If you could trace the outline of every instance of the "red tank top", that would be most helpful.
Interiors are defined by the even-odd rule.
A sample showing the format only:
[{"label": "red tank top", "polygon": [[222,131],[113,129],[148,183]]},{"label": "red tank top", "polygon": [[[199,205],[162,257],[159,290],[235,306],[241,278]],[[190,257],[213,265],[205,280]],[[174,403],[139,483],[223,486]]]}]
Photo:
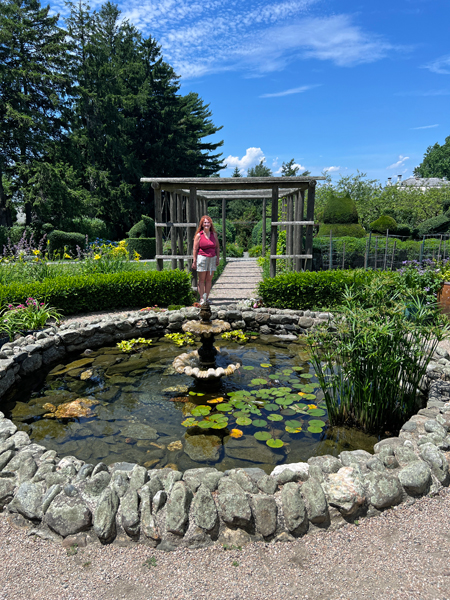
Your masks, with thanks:
[{"label": "red tank top", "polygon": [[203,231],[200,231],[199,253],[200,255],[208,257],[212,257],[216,256],[216,244],[214,235],[211,231],[210,236],[210,240],[205,236]]}]

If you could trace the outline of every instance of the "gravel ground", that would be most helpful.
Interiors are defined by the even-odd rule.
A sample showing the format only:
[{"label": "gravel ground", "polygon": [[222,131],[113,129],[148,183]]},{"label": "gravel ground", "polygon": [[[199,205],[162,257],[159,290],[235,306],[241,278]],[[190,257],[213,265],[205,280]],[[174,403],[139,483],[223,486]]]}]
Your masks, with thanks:
[{"label": "gravel ground", "polygon": [[450,510],[450,491],[446,489],[437,497],[420,499],[412,506],[389,510],[377,517],[362,521],[359,526],[349,525],[335,532],[320,532],[289,543],[251,543],[238,550],[225,550],[219,545],[199,550],[184,550],[168,553],[137,545],[132,547],[90,545],[71,556],[60,544],[27,536],[26,531],[12,526],[6,514],[0,515],[0,600],[26,599],[65,600],[117,600],[125,598],[129,600],[189,600],[195,597],[211,600],[280,600],[305,599],[324,600],[347,599],[388,600],[448,600],[450,596],[450,525],[448,517]]}]

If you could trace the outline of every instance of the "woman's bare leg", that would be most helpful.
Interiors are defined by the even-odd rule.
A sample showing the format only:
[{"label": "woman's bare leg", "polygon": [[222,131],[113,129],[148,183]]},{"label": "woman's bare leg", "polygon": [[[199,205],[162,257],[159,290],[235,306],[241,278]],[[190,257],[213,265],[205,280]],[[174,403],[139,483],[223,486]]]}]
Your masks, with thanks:
[{"label": "woman's bare leg", "polygon": [[207,273],[208,272],[198,272],[198,290],[200,297],[201,301],[205,292],[205,281]]},{"label": "woman's bare leg", "polygon": [[213,273],[208,271],[208,272],[204,273],[206,274],[205,287],[205,291],[208,299],[211,290]]}]

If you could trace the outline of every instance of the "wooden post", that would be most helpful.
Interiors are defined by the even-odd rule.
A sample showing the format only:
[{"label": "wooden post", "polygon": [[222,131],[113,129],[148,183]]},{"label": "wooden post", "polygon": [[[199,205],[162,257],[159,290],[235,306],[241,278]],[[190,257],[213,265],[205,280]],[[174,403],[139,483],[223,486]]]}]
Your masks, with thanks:
[{"label": "wooden post", "polygon": [[262,219],[262,255],[264,258],[266,251],[266,208],[267,210],[266,203],[266,198],[263,198]]},{"label": "wooden post", "polygon": [[329,270],[332,270],[332,231],[330,228],[329,243]]},{"label": "wooden post", "polygon": [[[287,242],[287,254],[291,255],[294,254],[293,249],[293,225],[288,225],[286,234]],[[293,196],[289,194],[287,201],[287,221],[294,221],[294,215]],[[294,265],[293,259],[289,259],[289,264],[291,269],[293,269]]]},{"label": "wooden post", "polygon": [[222,257],[225,262],[226,262],[226,201],[224,197],[222,200]]},{"label": "wooden post", "polygon": [[[313,180],[309,182],[307,202],[307,212],[306,221],[314,221],[314,215],[315,193],[316,182],[317,181]],[[306,225],[306,254],[313,254],[313,225]],[[312,266],[313,262],[311,257],[311,259],[306,259],[305,264],[306,270],[312,270]]]},{"label": "wooden post", "polygon": [[342,270],[346,269],[345,268],[345,240],[343,243],[343,249],[342,266]]},{"label": "wooden post", "polygon": [[374,269],[377,270],[377,263],[378,245],[378,236],[376,236],[375,239],[375,256],[374,265]]},{"label": "wooden post", "polygon": [[441,234],[440,238],[440,242],[439,244],[438,255],[437,260],[440,261],[441,253],[441,249],[443,237]]},{"label": "wooden post", "polygon": [[371,236],[371,232],[369,232],[369,237],[367,238],[366,245],[366,250],[364,262],[364,269],[367,270],[368,266],[368,260],[370,249]]},{"label": "wooden post", "polygon": [[[301,249],[299,237],[299,225],[293,225],[293,254],[301,255]],[[294,206],[293,209],[294,217],[294,221],[300,221],[299,210],[299,194],[298,192],[293,195],[293,202]],[[297,273],[300,269],[300,259],[294,257],[293,262],[293,268]]]},{"label": "wooden post", "polygon": [[419,263],[422,263],[423,259],[424,250],[425,240],[425,236],[423,236],[423,240],[421,246],[420,245],[419,259]]},{"label": "wooden post", "polygon": [[391,267],[391,272],[393,269],[394,260],[395,256],[396,244],[396,240],[394,240],[393,251],[392,250]]},{"label": "wooden post", "polygon": [[[298,218],[296,216],[296,220],[302,221],[304,218],[304,206],[305,194],[304,190],[299,191],[301,192],[297,192],[297,197],[298,211],[295,212],[298,213]],[[298,244],[298,250],[297,254],[303,254],[303,234],[304,230],[301,224],[298,228],[298,238],[299,236]],[[297,258],[296,261],[296,270],[300,271],[302,267],[301,264],[301,259]]]},{"label": "wooden post", "polygon": [[387,260],[388,244],[389,234],[389,230],[387,230],[386,237],[385,253],[383,265],[383,269],[384,271],[386,270]]},{"label": "wooden post", "polygon": [[[177,221],[177,223],[183,223],[184,220],[183,215],[183,196],[179,194],[176,194]],[[183,236],[183,227],[177,228],[178,252],[179,255],[184,255],[185,253],[184,249]],[[184,270],[184,259],[178,259],[178,266],[179,270]]]},{"label": "wooden post", "polygon": [[[190,186],[190,194],[188,199],[187,214],[187,223],[197,223],[197,188],[194,186]],[[187,227],[187,254],[190,255],[193,253],[193,244],[194,236],[196,228],[195,227]],[[194,270],[192,280],[192,287],[197,289],[197,272]],[[191,269],[192,263],[192,259],[188,259],[188,268]]]},{"label": "wooden post", "polygon": [[[162,209],[161,192],[161,188],[159,187],[154,190],[155,206],[155,217],[156,223],[162,223]],[[156,255],[163,255],[163,236],[162,227],[156,227],[155,236],[156,234]],[[156,262],[156,267],[158,271],[162,271],[164,267],[163,260],[158,258]]]},{"label": "wooden post", "polygon": [[[272,188],[271,223],[278,222],[278,186],[274,185]],[[277,253],[277,242],[278,234],[277,225],[271,224],[271,245],[270,252],[271,256],[275,256]],[[276,273],[276,258],[270,258],[270,277],[275,277]]]},{"label": "wooden post", "polygon": [[[172,191],[169,194],[169,221],[173,224],[177,222],[176,215],[176,204],[175,195]],[[176,255],[177,249],[176,251],[177,243],[177,237],[176,228],[172,226],[169,230],[170,234],[171,244],[171,251],[172,255]],[[172,259],[171,264],[172,271],[177,269],[177,259]]]}]

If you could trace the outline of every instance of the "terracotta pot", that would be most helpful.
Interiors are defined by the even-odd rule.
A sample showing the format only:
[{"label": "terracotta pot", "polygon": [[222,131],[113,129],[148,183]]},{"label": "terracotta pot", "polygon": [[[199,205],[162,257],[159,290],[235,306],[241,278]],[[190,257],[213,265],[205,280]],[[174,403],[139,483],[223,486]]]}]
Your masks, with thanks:
[{"label": "terracotta pot", "polygon": [[444,282],[443,286],[440,293],[438,295],[438,303],[441,309],[443,314],[450,315],[450,282]]}]

